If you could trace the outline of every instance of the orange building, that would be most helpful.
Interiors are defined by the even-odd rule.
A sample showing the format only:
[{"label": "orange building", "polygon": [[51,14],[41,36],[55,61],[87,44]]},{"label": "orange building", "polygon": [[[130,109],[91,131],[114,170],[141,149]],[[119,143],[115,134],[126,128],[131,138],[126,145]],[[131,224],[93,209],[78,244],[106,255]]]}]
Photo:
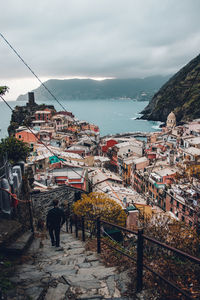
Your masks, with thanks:
[{"label": "orange building", "polygon": [[24,130],[16,133],[15,135],[16,139],[17,139],[29,144],[32,147],[34,143],[38,142],[38,140],[36,136],[37,136],[38,132],[33,130],[31,131],[27,129],[28,130]]}]

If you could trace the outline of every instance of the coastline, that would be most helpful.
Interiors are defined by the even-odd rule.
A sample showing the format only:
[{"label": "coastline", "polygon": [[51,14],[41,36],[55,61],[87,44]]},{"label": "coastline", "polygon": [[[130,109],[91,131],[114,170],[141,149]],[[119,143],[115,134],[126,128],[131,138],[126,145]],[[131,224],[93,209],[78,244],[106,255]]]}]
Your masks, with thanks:
[{"label": "coastline", "polygon": [[[73,112],[76,117],[80,120],[86,120],[91,123],[97,124],[100,129],[100,137],[109,136],[131,132],[149,132],[159,130],[160,122],[155,122],[137,119],[139,112],[146,106],[148,102],[137,102],[130,100],[112,100],[97,100],[93,101],[87,100],[81,101],[63,101],[62,103],[67,111]],[[3,138],[7,136],[7,129],[10,123],[11,115],[11,110],[2,102],[0,102],[0,109],[1,127],[0,138]],[[12,108],[16,106],[25,105],[25,101],[8,101]],[[61,108],[55,101],[51,100],[47,104],[54,105],[57,111],[61,110]],[[41,104],[41,101],[36,99],[37,104]]]}]

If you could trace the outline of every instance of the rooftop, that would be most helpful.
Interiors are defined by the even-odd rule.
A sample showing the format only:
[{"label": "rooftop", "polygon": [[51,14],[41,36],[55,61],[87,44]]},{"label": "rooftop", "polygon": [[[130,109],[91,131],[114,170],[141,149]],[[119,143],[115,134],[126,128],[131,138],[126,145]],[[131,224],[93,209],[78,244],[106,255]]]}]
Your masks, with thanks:
[{"label": "rooftop", "polygon": [[124,163],[127,165],[133,164],[133,162],[139,157],[136,155],[131,156],[126,158],[125,156],[123,159]]},{"label": "rooftop", "polygon": [[122,182],[122,180],[119,176],[114,173],[112,173],[106,170],[106,172],[104,169],[102,170],[99,169],[94,171],[89,174],[90,178],[91,178],[94,185],[101,182],[108,180],[116,181],[121,182]]},{"label": "rooftop", "polygon": [[86,171],[82,168],[63,168],[61,169],[54,169],[53,171],[49,171],[49,173],[52,173],[53,177],[66,177],[71,180],[76,179],[80,179],[85,177],[85,173]]},{"label": "rooftop", "polygon": [[140,147],[144,144],[139,141],[135,141],[137,140],[130,142],[125,142],[117,144],[114,146],[120,149],[121,148],[129,146],[136,146]]},{"label": "rooftop", "polygon": [[94,156],[94,159],[95,161],[106,162],[111,160],[107,157],[101,156]]},{"label": "rooftop", "polygon": [[32,122],[33,124],[37,124],[40,123],[38,124],[42,123],[46,123],[46,121],[42,120],[33,120]]},{"label": "rooftop", "polygon": [[50,114],[52,112],[48,111],[36,111],[35,114]]},{"label": "rooftop", "polygon": [[137,164],[145,162],[148,162],[148,159],[147,158],[143,156],[144,157],[137,158],[132,161],[134,162],[132,163]]},{"label": "rooftop", "polygon": [[192,147],[191,147],[181,150],[186,153],[191,155],[195,155],[200,156],[200,149],[198,148]]},{"label": "rooftop", "polygon": [[196,145],[200,144],[200,136],[198,137],[194,137],[187,140],[190,144]]},{"label": "rooftop", "polygon": [[175,174],[177,171],[178,173],[178,168],[172,167],[164,167],[166,168],[162,167],[164,168],[154,168],[154,173],[155,173],[162,177],[165,176],[167,176]]}]

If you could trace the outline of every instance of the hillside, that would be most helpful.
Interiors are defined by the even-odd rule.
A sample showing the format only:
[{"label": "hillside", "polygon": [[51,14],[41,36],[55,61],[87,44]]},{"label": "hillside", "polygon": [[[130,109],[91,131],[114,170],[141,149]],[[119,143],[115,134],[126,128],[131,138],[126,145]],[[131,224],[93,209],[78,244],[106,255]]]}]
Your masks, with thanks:
[{"label": "hillside", "polygon": [[179,123],[183,122],[197,118],[200,118],[200,55],[199,55],[191,61],[178,72],[154,95],[152,99],[148,105],[141,113],[143,114],[142,119],[161,121],[165,122],[168,115],[173,110]]},{"label": "hillside", "polygon": [[[134,99],[140,101],[149,101],[153,95],[169,78],[169,76],[153,76],[148,78],[140,79],[112,79],[99,81],[95,80],[87,79],[80,79],[60,80],[52,79],[45,82],[45,84],[53,93],[58,99],[66,100],[69,99],[92,99],[129,98]],[[38,89],[33,90],[36,98],[42,101],[46,101],[52,97],[49,94],[41,85]],[[23,101],[27,101],[27,94],[25,95],[20,95],[16,100]]]}]

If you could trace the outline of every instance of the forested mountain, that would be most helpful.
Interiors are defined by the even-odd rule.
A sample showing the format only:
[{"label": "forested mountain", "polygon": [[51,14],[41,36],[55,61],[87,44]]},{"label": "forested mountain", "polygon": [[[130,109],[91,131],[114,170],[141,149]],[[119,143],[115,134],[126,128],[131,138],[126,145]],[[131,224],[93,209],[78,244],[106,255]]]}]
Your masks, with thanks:
[{"label": "forested mountain", "polygon": [[[117,98],[115,99],[124,98],[129,98],[134,99],[140,101],[149,101],[153,95],[169,78],[169,76],[153,76],[148,78],[140,79],[109,79],[100,81],[89,79],[78,79],[60,80],[52,79],[45,82],[45,84],[50,91],[59,99],[65,100],[70,99],[104,99]],[[33,90],[35,94],[35,98],[45,102],[47,100],[52,98],[42,85],[38,89]],[[21,95],[16,99],[22,101],[27,101],[27,94],[25,95]]]},{"label": "forested mountain", "polygon": [[191,61],[178,72],[154,95],[152,99],[148,105],[141,113],[143,114],[142,119],[161,121],[165,122],[168,115],[172,110],[175,114],[176,118],[179,123],[198,118],[200,118],[200,55],[199,55]]}]

